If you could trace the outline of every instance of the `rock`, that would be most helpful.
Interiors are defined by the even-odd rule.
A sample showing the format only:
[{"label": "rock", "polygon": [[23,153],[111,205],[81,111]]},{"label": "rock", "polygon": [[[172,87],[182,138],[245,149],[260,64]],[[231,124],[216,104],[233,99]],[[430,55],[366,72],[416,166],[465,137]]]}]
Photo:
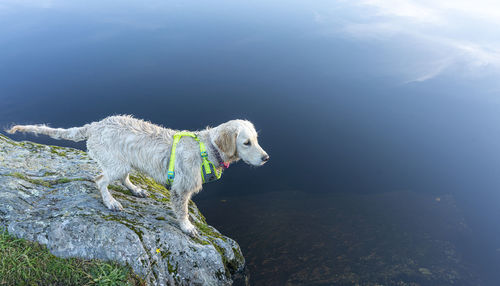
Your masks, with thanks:
[{"label": "rock", "polygon": [[190,218],[199,230],[200,236],[194,239],[180,230],[171,210],[170,195],[166,189],[149,178],[139,174],[131,175],[131,181],[147,190],[151,196],[147,198],[136,198],[122,186],[117,184],[109,187],[115,198],[121,202],[124,208],[123,212],[112,212],[105,207],[93,180],[99,173],[98,165],[84,152],[76,149],[42,145],[30,142],[16,142],[0,134],[0,227],[6,227],[9,233],[15,236],[44,244],[55,255],[61,257],[78,257],[88,259],[113,260],[123,264],[127,264],[150,285],[231,285],[236,276],[243,280],[245,262],[238,244],[231,239],[222,235],[214,228],[208,225],[194,203],[190,202]]},{"label": "rock", "polygon": [[426,275],[432,275],[431,271],[427,268],[422,268],[424,267],[418,269],[421,274]]}]

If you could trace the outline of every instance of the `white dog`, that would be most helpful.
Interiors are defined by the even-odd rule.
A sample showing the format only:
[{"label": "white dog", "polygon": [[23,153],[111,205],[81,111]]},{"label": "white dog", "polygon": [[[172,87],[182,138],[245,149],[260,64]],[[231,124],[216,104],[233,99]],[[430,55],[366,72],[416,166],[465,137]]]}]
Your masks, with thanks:
[{"label": "white dog", "polygon": [[[105,205],[111,210],[123,210],[121,204],[113,198],[107,187],[113,180],[121,180],[126,187],[136,196],[143,197],[147,195],[145,191],[132,184],[129,179],[129,172],[135,169],[151,177],[158,182],[163,184],[167,183],[167,170],[173,142],[173,136],[179,131],[166,128],[128,116],[110,116],[101,121],[67,129],[55,128],[50,128],[44,125],[15,125],[8,132],[13,134],[17,131],[48,135],[53,138],[77,141],[87,140],[88,153],[99,165],[103,171],[95,180],[100,191]],[[252,123],[245,120],[231,120],[216,127],[194,132],[200,141],[204,143],[206,147],[209,161],[213,162],[217,169],[221,170],[223,166],[241,159],[248,164],[255,166],[263,165],[269,158],[268,154],[259,146],[257,139],[257,133]],[[177,145],[175,160],[175,178],[171,186],[171,192],[174,212],[183,231],[195,236],[198,232],[188,219],[188,202],[192,195],[200,191],[202,187],[202,176],[200,171],[202,162],[199,143],[190,137],[181,137]]]}]

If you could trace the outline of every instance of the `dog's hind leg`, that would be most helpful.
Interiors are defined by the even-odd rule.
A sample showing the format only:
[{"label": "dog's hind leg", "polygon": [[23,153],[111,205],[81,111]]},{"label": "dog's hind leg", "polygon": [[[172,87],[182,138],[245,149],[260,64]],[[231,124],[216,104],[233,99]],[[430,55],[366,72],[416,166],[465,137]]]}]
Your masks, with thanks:
[{"label": "dog's hind leg", "polygon": [[109,183],[112,181],[106,173],[102,173],[104,174],[98,176],[95,180],[96,183],[101,193],[103,201],[107,208],[114,211],[118,211],[123,210],[123,208],[121,204],[113,198],[109,191],[107,187],[108,187]]},{"label": "dog's hind leg", "polygon": [[131,182],[129,178],[129,174],[128,174],[122,179],[122,183],[132,192],[134,196],[141,197],[145,197],[148,195],[147,191],[144,190],[136,186]]}]

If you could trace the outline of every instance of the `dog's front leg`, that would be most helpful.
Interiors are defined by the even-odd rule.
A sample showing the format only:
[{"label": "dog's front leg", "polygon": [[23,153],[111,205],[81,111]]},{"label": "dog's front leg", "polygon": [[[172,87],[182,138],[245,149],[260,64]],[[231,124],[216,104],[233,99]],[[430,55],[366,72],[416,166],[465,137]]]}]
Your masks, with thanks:
[{"label": "dog's front leg", "polygon": [[191,197],[194,192],[192,191],[188,191],[180,189],[176,189],[172,188],[172,197],[173,209],[176,216],[178,220],[181,230],[188,234],[193,235],[191,236],[196,236],[198,233],[194,225],[189,221],[188,208],[188,203]]}]

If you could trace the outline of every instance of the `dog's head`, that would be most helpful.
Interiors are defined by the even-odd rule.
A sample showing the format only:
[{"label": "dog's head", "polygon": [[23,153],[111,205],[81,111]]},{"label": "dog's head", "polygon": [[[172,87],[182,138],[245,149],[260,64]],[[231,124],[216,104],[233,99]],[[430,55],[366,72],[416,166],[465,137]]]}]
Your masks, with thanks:
[{"label": "dog's head", "polygon": [[255,166],[261,166],[269,160],[269,156],[259,145],[257,137],[257,133],[252,123],[246,120],[232,120],[214,128],[215,133],[212,137],[213,143],[222,153],[224,161],[231,162],[241,159],[248,164]]}]

